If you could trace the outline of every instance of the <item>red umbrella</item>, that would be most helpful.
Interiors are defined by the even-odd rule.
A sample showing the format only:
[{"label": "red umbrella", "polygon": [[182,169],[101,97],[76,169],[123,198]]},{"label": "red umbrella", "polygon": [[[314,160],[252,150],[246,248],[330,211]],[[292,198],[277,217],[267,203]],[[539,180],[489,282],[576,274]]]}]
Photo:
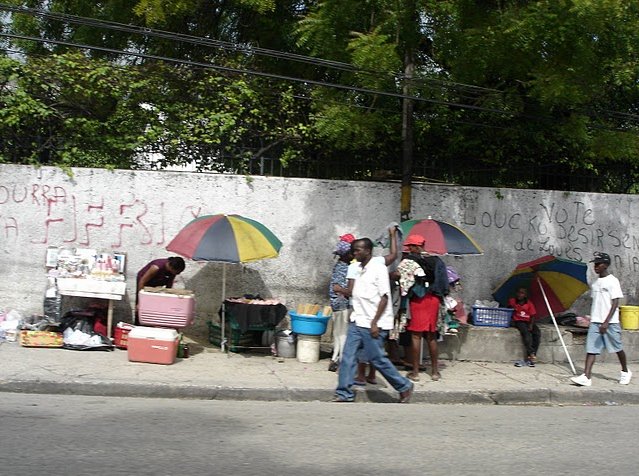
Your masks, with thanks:
[{"label": "red umbrella", "polygon": [[452,224],[442,221],[429,218],[425,219],[417,219],[404,221],[400,225],[402,231],[405,237],[417,234],[425,238],[424,250],[430,254],[443,255],[482,255],[483,251],[473,238],[460,228]]}]

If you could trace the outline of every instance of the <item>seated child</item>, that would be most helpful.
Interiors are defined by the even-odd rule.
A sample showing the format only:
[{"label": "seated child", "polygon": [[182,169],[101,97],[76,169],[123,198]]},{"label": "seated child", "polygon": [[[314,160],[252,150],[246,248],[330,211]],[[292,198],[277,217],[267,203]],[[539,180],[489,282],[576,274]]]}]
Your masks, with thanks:
[{"label": "seated child", "polygon": [[540,343],[540,328],[533,322],[536,315],[536,310],[532,302],[528,301],[528,294],[526,288],[519,288],[514,298],[510,298],[507,305],[515,310],[514,311],[511,322],[511,326],[517,328],[520,332],[525,349],[526,354],[525,363],[530,366],[534,366],[536,360],[536,356]]}]

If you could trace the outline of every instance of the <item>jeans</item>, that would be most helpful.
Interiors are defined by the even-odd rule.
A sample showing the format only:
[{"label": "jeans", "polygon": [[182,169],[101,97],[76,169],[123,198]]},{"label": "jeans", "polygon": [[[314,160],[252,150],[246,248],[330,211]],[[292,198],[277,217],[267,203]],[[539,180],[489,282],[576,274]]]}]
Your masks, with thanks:
[{"label": "jeans", "polygon": [[526,351],[527,356],[536,355],[540,344],[540,331],[539,327],[534,323],[532,327],[532,332],[529,328],[529,324],[528,322],[512,320],[512,326],[518,329],[521,335]]},{"label": "jeans", "polygon": [[369,328],[359,327],[350,322],[348,330],[344,352],[342,356],[339,369],[338,384],[335,395],[343,400],[354,401],[355,395],[352,386],[356,374],[357,364],[357,355],[360,348],[364,349],[371,365],[375,367],[396,391],[403,392],[411,388],[412,384],[406,377],[402,376],[384,353],[382,344],[383,340],[382,334],[386,335],[388,331],[380,331],[380,335],[376,339],[371,336]]}]

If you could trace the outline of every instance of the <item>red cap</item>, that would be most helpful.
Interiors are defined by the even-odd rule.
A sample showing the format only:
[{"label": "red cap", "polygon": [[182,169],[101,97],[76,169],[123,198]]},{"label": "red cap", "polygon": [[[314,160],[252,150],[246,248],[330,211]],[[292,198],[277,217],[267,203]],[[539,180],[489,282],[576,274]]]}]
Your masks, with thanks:
[{"label": "red cap", "polygon": [[414,235],[409,235],[403,243],[406,246],[412,245],[423,246],[425,242],[425,238],[422,236],[418,234],[412,234]]},{"label": "red cap", "polygon": [[341,235],[339,238],[340,241],[343,241],[348,243],[352,243],[355,239],[354,235],[347,233],[348,234]]}]

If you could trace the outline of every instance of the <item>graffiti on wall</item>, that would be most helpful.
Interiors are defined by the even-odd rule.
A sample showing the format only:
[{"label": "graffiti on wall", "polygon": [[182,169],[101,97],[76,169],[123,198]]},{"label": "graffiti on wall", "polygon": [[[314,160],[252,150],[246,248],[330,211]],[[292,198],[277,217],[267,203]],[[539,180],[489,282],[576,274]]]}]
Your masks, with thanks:
[{"label": "graffiti on wall", "polygon": [[469,207],[464,212],[462,220],[463,225],[503,231],[500,241],[518,252],[529,252],[539,254],[549,254],[579,261],[589,261],[593,250],[605,250],[614,258],[616,267],[631,269],[634,273],[639,270],[639,237],[629,232],[627,228],[610,228],[599,223],[592,208],[588,207],[584,202],[574,200],[570,202],[539,203],[529,211],[504,211],[501,206],[489,211],[482,211]]},{"label": "graffiti on wall", "polygon": [[[134,198],[118,201],[110,197],[106,200],[104,196],[79,197],[62,186],[33,183],[29,186],[14,184],[0,184],[0,241],[6,245],[16,243],[23,232],[31,244],[45,245],[61,243],[86,247],[93,246],[97,241],[103,247],[118,249],[131,244],[146,246],[164,245],[167,239],[166,232],[166,208],[164,202],[149,203],[142,198]],[[194,205],[185,205],[178,214],[184,223],[198,217],[202,207]]]}]

